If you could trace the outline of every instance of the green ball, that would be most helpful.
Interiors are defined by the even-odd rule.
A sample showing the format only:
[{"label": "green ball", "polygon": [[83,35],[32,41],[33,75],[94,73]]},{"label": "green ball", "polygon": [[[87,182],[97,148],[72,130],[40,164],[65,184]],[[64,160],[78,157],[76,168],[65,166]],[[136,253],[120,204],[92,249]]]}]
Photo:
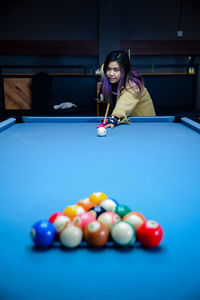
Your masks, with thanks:
[{"label": "green ball", "polygon": [[120,246],[131,246],[136,240],[136,234],[135,230],[132,225],[126,222],[122,221],[118,222],[111,228],[111,237],[114,243]]},{"label": "green ball", "polygon": [[120,204],[115,207],[115,211],[113,211],[121,217],[121,219],[127,214],[131,212],[131,210],[128,206]]}]

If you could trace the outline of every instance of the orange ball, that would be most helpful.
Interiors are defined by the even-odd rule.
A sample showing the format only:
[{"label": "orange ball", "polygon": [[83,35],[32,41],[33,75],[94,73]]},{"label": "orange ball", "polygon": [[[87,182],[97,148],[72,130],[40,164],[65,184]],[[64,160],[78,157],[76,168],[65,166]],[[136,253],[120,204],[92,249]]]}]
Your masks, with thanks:
[{"label": "orange ball", "polygon": [[109,197],[105,194],[101,192],[99,192],[91,194],[89,198],[91,203],[95,205],[99,205],[100,202],[108,198]]},{"label": "orange ball", "polygon": [[94,207],[95,205],[92,203],[91,203],[89,198],[84,198],[86,199],[82,199],[78,201],[77,205],[78,205],[83,207],[85,211],[87,211]]},{"label": "orange ball", "polygon": [[100,247],[104,246],[107,242],[109,237],[109,231],[108,227],[104,224],[98,221],[93,221],[84,228],[84,238],[88,245],[92,247]]},{"label": "orange ball", "polygon": [[67,206],[64,210],[65,215],[67,215],[71,220],[77,215],[85,212],[84,208],[78,205],[70,205],[72,206]]},{"label": "orange ball", "polygon": [[140,226],[146,221],[146,219],[141,213],[135,212],[132,212],[128,213],[128,214],[124,216],[122,220],[127,222],[133,226],[136,231],[137,231]]}]

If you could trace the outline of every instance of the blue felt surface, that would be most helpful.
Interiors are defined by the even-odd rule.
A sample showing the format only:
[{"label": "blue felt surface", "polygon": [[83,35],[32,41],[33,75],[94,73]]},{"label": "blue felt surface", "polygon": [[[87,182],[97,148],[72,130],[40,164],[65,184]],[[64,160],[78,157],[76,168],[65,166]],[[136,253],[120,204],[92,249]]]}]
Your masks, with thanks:
[{"label": "blue felt surface", "polygon": [[[168,122],[150,122],[119,126],[114,129],[108,129],[106,138],[96,136],[96,123],[29,123],[15,124],[0,133],[0,234],[1,238],[0,251],[0,299],[57,299],[62,296],[66,299],[164,299],[200,299],[200,284],[199,254],[200,242],[199,236],[200,220],[199,184],[200,174],[200,134],[185,125]],[[79,199],[87,197],[92,193],[102,191],[122,203],[129,205],[134,211],[138,211],[145,215],[147,219],[155,219],[163,226],[165,237],[160,247],[150,250],[142,249],[138,243],[131,249],[116,249],[110,244],[104,248],[95,250],[89,249],[84,245],[74,250],[61,249],[58,243],[45,252],[34,249],[29,235],[32,224],[36,221],[48,217],[53,213],[64,209],[67,205],[76,203]]]}]

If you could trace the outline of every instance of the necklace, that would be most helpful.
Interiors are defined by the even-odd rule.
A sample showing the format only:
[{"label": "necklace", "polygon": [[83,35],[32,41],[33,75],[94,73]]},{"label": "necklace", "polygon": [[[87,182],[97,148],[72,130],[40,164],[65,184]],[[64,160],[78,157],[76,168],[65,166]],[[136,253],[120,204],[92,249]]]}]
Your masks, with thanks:
[{"label": "necklace", "polygon": [[112,90],[112,94],[117,95],[119,94],[117,93],[113,91]]}]

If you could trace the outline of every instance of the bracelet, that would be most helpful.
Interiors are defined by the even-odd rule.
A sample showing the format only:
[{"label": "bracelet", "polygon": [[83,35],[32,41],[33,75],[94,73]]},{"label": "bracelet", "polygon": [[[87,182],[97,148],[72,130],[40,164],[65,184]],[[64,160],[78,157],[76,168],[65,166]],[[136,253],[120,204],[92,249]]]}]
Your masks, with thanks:
[{"label": "bracelet", "polygon": [[114,124],[112,125],[117,126],[120,122],[120,118],[116,117],[117,116],[113,116],[108,120],[107,125],[110,124]]}]

